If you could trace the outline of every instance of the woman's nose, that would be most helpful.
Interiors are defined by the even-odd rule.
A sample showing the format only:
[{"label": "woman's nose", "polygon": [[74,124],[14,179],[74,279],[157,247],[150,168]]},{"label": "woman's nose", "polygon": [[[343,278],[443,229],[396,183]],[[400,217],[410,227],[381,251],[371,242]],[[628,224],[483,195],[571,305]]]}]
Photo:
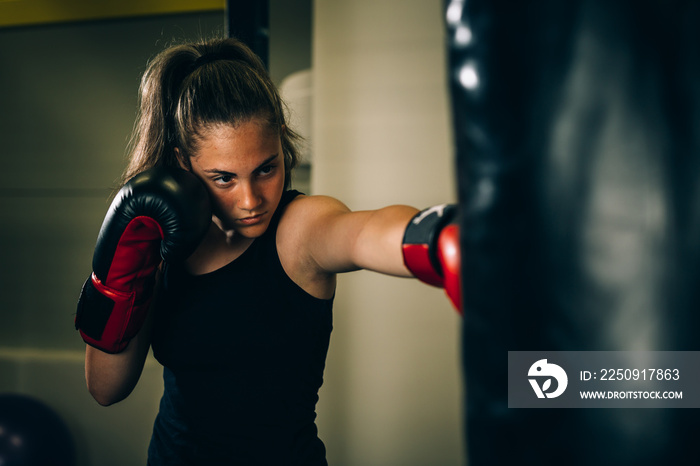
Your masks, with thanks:
[{"label": "woman's nose", "polygon": [[241,188],[238,206],[241,210],[252,211],[259,206],[261,202],[261,198],[258,194],[257,190],[253,183],[245,182],[241,184]]}]

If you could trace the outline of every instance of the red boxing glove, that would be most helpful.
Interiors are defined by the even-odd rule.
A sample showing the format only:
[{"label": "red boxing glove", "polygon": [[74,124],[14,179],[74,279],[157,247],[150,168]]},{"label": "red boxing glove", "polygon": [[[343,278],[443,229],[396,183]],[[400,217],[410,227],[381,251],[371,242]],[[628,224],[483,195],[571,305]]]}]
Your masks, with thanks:
[{"label": "red boxing glove", "polygon": [[75,325],[86,343],[108,353],[117,353],[123,351],[142,326],[149,309],[155,282],[155,273],[162,260],[184,260],[194,251],[209,227],[211,220],[209,198],[205,187],[194,175],[181,169],[157,167],[140,173],[126,183],[113,201],[101,228],[93,257],[93,272],[83,286],[78,304]]},{"label": "red boxing glove", "polygon": [[459,227],[456,221],[457,213],[457,206],[446,204],[426,209],[418,213],[411,221],[405,231],[403,241],[403,256],[406,267],[420,280],[431,285],[444,288],[455,308],[462,314],[461,299],[461,260]]}]

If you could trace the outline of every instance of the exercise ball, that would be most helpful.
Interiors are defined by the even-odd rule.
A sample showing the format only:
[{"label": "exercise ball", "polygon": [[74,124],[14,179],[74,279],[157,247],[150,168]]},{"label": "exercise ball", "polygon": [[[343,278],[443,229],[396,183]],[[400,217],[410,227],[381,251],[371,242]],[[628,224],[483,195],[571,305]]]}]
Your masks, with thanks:
[{"label": "exercise ball", "polygon": [[71,433],[61,418],[54,411],[41,401],[28,396],[17,394],[0,394],[0,466],[73,466],[75,462],[75,446]]}]

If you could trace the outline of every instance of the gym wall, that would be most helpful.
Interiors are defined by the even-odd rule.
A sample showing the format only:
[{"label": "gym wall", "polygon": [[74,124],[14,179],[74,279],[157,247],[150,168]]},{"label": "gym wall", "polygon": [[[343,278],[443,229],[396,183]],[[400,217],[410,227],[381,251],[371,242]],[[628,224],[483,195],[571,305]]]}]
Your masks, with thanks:
[{"label": "gym wall", "polygon": [[0,29],[0,130],[3,168],[0,172],[0,299],[0,392],[12,392],[35,396],[57,412],[68,425],[76,441],[78,466],[143,464],[162,388],[161,368],[152,358],[147,362],[141,381],[128,400],[108,408],[100,407],[87,392],[84,376],[84,344],[73,327],[75,307],[82,283],[91,271],[92,251],[112,193],[124,166],[126,145],[135,118],[139,80],[149,58],[173,39],[191,38],[223,30],[223,12],[211,12],[76,22],[53,22]]}]

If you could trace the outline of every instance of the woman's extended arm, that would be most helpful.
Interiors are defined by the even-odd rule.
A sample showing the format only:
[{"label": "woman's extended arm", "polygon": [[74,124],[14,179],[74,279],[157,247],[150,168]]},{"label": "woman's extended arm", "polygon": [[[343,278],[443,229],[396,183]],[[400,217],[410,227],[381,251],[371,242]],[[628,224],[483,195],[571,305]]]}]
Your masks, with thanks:
[{"label": "woman's extended arm", "polygon": [[303,197],[289,205],[283,221],[296,226],[284,229],[287,233],[301,235],[296,240],[297,244],[301,244],[313,263],[322,271],[328,273],[338,273],[364,269],[395,276],[411,277],[412,275],[404,264],[402,252],[402,242],[404,233],[409,222],[418,212],[416,208],[400,205],[391,206],[376,210],[351,212],[342,202],[332,198],[321,196]]},{"label": "woman's extended arm", "polygon": [[[371,211],[352,212],[341,202],[329,197],[314,196],[300,198],[290,204],[280,224],[284,231],[282,243],[293,244],[285,249],[298,255],[293,263],[304,264],[301,276],[327,276],[325,295],[333,284],[333,274],[361,269],[370,270],[394,276],[415,277],[427,283],[444,288],[456,308],[461,310],[461,292],[459,238],[458,227],[453,223],[456,207],[447,205],[436,206],[420,212],[411,206],[395,205]],[[297,283],[313,283],[313,280],[301,280]]]}]

